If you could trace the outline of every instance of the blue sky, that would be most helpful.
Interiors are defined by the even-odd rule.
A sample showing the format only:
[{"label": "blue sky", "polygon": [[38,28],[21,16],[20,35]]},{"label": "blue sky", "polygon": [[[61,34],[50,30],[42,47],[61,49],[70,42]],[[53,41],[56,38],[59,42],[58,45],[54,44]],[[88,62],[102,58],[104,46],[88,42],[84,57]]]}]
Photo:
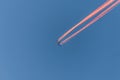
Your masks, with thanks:
[{"label": "blue sky", "polygon": [[120,26],[119,28],[120,22],[120,5],[118,6],[105,16],[97,22],[71,40],[67,43],[61,47],[56,44],[57,39],[66,31],[82,19],[99,6],[107,0],[61,0],[18,0],[0,0],[0,11],[1,9],[0,18],[0,55],[0,80],[120,80],[120,36],[119,38],[120,30]]}]

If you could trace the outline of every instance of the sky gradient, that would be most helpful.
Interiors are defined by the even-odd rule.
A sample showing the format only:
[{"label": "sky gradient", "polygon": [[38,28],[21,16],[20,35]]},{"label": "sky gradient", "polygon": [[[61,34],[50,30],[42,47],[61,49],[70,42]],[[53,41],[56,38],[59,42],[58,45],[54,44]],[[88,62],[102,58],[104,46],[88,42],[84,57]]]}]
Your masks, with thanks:
[{"label": "sky gradient", "polygon": [[120,5],[119,5],[109,13],[101,19],[84,31],[71,40],[63,46],[57,46],[57,39],[66,31],[85,17],[99,6],[107,0],[61,0],[5,0],[0,0],[0,11],[1,9],[0,18],[0,80],[120,80],[120,36],[119,38],[120,30]]}]

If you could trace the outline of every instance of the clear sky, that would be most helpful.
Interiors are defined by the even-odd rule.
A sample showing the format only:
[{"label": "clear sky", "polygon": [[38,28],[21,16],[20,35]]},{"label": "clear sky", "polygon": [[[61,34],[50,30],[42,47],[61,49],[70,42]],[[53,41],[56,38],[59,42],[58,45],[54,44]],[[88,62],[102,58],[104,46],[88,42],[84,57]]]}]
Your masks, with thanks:
[{"label": "clear sky", "polygon": [[64,45],[59,47],[56,42],[59,37],[66,31],[74,25],[81,20],[91,12],[107,0],[0,0],[0,80],[120,80],[120,35],[119,37],[120,31],[120,5],[118,6],[108,14],[101,19],[97,22],[81,33]]}]

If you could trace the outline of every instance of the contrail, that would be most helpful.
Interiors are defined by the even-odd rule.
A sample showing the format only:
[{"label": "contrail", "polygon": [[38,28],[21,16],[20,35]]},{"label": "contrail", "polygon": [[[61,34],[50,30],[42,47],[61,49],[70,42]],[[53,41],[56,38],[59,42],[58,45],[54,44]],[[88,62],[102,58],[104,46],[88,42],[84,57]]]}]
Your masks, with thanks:
[{"label": "contrail", "polygon": [[78,27],[89,19],[91,18],[99,12],[108,6],[115,1],[113,0],[107,0],[104,4],[99,7],[90,14],[77,24],[70,29],[59,38],[58,41],[59,42],[66,36],[76,28]]},{"label": "contrail", "polygon": [[95,22],[101,18],[111,10],[120,3],[120,0],[118,0],[110,6],[100,14],[96,17],[90,22],[82,28],[67,38],[59,43],[61,45],[62,45],[75,36],[88,27]]}]

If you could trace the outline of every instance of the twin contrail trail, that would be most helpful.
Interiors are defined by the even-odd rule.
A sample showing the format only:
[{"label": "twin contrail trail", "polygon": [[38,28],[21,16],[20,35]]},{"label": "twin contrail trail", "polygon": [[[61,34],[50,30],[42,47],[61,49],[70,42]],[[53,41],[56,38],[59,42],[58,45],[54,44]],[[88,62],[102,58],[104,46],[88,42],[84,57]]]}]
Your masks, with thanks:
[{"label": "twin contrail trail", "polygon": [[[101,18],[105,15],[116,6],[120,3],[120,0],[114,1],[116,0],[107,0],[104,4],[99,7],[86,17],[77,24],[70,29],[65,33],[58,39],[58,44],[61,45],[62,45],[68,41],[75,36],[88,27],[92,24],[99,20]],[[65,39],[63,39],[75,29],[88,20],[94,16],[98,13],[103,10],[104,9],[106,9],[104,11],[100,13],[100,14],[87,24],[76,32],[74,33],[70,36]],[[107,9],[104,8],[108,7]]]}]

